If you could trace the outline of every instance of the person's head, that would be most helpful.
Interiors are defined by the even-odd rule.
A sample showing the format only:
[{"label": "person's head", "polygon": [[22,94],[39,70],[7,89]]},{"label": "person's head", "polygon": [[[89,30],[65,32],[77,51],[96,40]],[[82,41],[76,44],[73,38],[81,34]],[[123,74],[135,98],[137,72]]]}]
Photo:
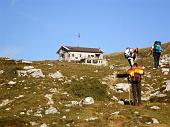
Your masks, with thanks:
[{"label": "person's head", "polygon": [[157,44],[161,45],[161,41],[155,41],[154,44]]},{"label": "person's head", "polygon": [[137,67],[138,65],[139,64],[135,63],[134,62],[133,67]]}]

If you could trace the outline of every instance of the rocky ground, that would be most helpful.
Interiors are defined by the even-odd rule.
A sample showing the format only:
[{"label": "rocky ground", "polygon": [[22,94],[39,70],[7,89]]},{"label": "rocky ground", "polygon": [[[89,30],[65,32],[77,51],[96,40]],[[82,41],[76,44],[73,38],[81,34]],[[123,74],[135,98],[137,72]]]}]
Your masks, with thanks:
[{"label": "rocky ground", "polygon": [[[90,127],[162,127],[170,127],[170,55],[166,49],[161,57],[161,67],[158,69],[152,69],[152,58],[145,54],[146,49],[141,49],[138,51],[142,52],[139,56],[137,61],[140,65],[145,67],[144,71],[145,73],[142,80],[142,105],[138,106],[126,105],[123,100],[129,100],[129,91],[131,87],[125,76],[127,71],[129,68],[128,62],[124,59],[122,53],[115,54],[108,56],[108,58],[110,65],[106,67],[85,65],[74,63],[69,63],[57,61],[34,61],[14,60],[6,58],[0,58],[0,127],[27,127],[25,126],[34,127],[72,127],[76,126],[83,127],[89,126]],[[167,50],[169,45],[166,45]]]}]

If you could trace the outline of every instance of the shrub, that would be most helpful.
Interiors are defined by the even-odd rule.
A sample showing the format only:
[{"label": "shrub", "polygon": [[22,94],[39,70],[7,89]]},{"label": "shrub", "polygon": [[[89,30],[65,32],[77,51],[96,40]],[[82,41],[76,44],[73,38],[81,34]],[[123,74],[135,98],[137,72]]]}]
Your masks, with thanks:
[{"label": "shrub", "polygon": [[70,93],[71,94],[80,98],[90,96],[94,98],[96,100],[104,100],[108,99],[107,90],[107,86],[102,84],[101,83],[98,79],[94,79],[94,78],[92,79],[87,79],[79,81],[73,80],[71,85],[68,86],[68,90]]}]

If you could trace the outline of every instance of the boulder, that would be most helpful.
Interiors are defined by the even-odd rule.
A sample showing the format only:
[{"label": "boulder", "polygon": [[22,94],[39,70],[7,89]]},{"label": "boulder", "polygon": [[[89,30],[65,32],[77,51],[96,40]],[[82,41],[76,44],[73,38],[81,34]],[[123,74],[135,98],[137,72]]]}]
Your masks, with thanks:
[{"label": "boulder", "polygon": [[22,69],[27,70],[35,68],[32,66],[26,66]]},{"label": "boulder", "polygon": [[168,74],[170,70],[169,68],[162,68],[162,72],[164,75],[168,75]]},{"label": "boulder", "polygon": [[45,76],[45,74],[44,76],[41,70],[41,69],[31,69],[27,71],[31,76],[36,78],[43,77],[44,79]]},{"label": "boulder", "polygon": [[170,80],[166,80],[168,81],[165,81],[166,85],[166,87],[165,91],[170,91]]},{"label": "boulder", "polygon": [[40,127],[49,127],[44,123],[42,124],[41,125]]},{"label": "boulder", "polygon": [[17,83],[13,81],[9,81],[8,83],[9,85],[13,85]]},{"label": "boulder", "polygon": [[56,73],[49,73],[49,75],[47,76],[54,78],[63,78],[63,75],[58,71],[54,72]]},{"label": "boulder", "polygon": [[156,118],[152,118],[153,124],[158,124],[159,122]]},{"label": "boulder", "polygon": [[157,110],[159,110],[161,108],[157,106],[153,106],[151,107],[150,108],[150,109]]},{"label": "boulder", "polygon": [[60,113],[56,108],[51,105],[45,112],[46,115],[51,114],[57,114],[55,113],[60,114]]},{"label": "boulder", "polygon": [[25,66],[23,69],[25,70],[17,70],[17,73],[19,77],[24,76],[26,76],[31,75],[31,76],[36,78],[43,77],[44,79],[45,75],[44,76],[41,70],[42,69],[37,69],[32,66]]},{"label": "boulder", "polygon": [[94,99],[91,97],[87,97],[82,100],[81,101],[82,104],[86,105],[90,105],[94,103]]},{"label": "boulder", "polygon": [[23,60],[22,59],[22,63],[24,63],[31,64],[32,62],[31,61]]},{"label": "boulder", "polygon": [[0,70],[0,75],[4,73],[4,71],[2,70]]},{"label": "boulder", "polygon": [[27,73],[27,71],[25,70],[17,70],[17,73],[18,77],[22,77],[23,75],[23,77],[28,76]]},{"label": "boulder", "polygon": [[126,83],[118,83],[120,84],[116,84],[114,87],[113,85],[113,89],[118,90],[116,91],[122,90],[127,92],[129,90],[130,86],[130,84]]}]

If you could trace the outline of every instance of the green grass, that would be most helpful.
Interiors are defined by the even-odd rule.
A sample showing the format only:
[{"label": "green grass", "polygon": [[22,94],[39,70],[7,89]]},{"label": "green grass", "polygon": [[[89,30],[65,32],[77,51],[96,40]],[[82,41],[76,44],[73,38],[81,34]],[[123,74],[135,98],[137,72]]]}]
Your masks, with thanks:
[{"label": "green grass", "polygon": [[[141,127],[170,127],[170,93],[167,91],[167,97],[159,98],[154,96],[149,102],[142,102],[142,106],[124,106],[119,104],[110,98],[115,95],[119,99],[124,98],[128,98],[128,92],[118,93],[110,89],[109,87],[118,83],[127,83],[126,78],[106,79],[106,84],[102,84],[103,78],[114,73],[121,74],[126,74],[129,65],[122,52],[105,56],[109,61],[109,65],[113,65],[115,69],[111,69],[108,67],[87,65],[72,63],[48,60],[44,61],[35,61],[31,64],[25,64],[20,61],[0,59],[0,70],[4,70],[4,73],[0,75],[0,104],[7,99],[12,101],[8,104],[0,107],[0,127],[22,127],[31,126],[29,122],[36,122],[35,127],[39,127],[42,123],[46,123],[50,127],[64,127],[69,125],[72,127],[80,126],[81,127],[121,127],[130,127],[134,126]],[[169,75],[163,75],[161,70],[152,70],[152,57],[148,55],[149,51],[147,47],[144,49],[139,49],[139,54],[137,62],[139,65],[147,67],[144,70],[145,74],[141,82],[146,85],[142,86],[142,91],[147,92],[147,83],[154,88],[152,93],[156,92],[154,90],[159,88],[161,92],[164,90],[163,86],[165,80],[170,80]],[[42,69],[42,72],[47,76],[44,78],[18,77],[15,71],[29,65],[33,66],[36,68]],[[95,103],[91,105],[83,106],[76,105],[72,107],[66,107],[65,105],[70,103],[70,101],[79,101],[88,96],[94,97]],[[45,96],[47,94],[53,94],[54,107],[55,107],[59,110],[60,114],[45,115],[45,110],[49,109],[48,100]],[[54,79],[48,77],[48,74],[56,72],[59,71],[65,76],[62,80]],[[152,118],[157,118],[160,123],[156,125],[146,125],[146,122]],[[168,43],[163,45],[164,51],[163,55],[169,53],[170,44]],[[149,109],[153,105],[159,106],[161,109],[157,111]],[[35,117],[35,113],[40,110],[43,117]],[[91,121],[85,121],[92,117],[97,117],[98,119]],[[17,83],[13,85],[7,84],[10,81],[14,81]],[[120,111],[119,115],[112,115],[115,111]],[[51,92],[51,89],[56,89],[56,92]],[[21,113],[22,112],[26,113],[23,116]],[[139,114],[135,114],[134,112],[139,112]],[[18,98],[21,94],[23,97]],[[71,83],[67,81],[71,79]],[[62,118],[66,115],[66,119]],[[26,114],[29,110],[29,115]],[[146,75],[152,76],[150,78]],[[67,92],[69,94],[62,94]],[[53,66],[47,65],[52,64]]]}]

